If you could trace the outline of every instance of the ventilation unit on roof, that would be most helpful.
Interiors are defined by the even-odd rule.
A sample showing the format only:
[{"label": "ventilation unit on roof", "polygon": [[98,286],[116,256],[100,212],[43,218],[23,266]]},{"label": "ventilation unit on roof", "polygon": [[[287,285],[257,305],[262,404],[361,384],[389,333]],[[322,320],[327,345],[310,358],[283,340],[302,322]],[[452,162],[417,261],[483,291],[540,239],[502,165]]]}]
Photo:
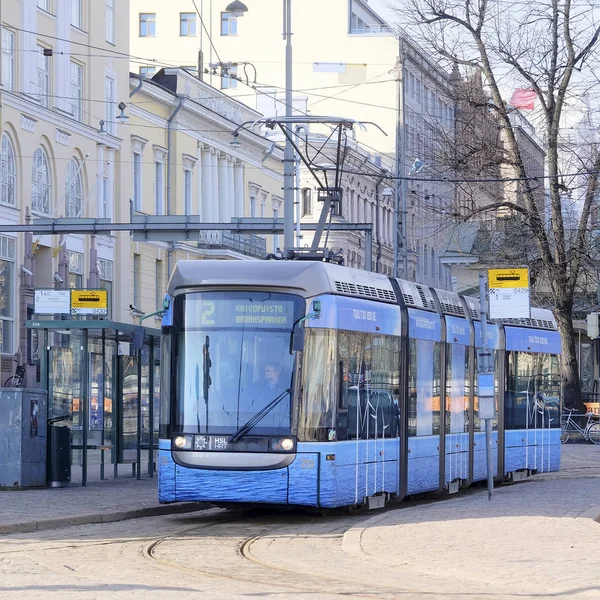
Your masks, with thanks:
[{"label": "ventilation unit on roof", "polygon": [[336,291],[342,293],[358,297],[374,298],[387,301],[394,302],[396,301],[396,297],[394,291],[360,284],[355,284],[350,282],[336,281],[335,282]]},{"label": "ventilation unit on roof", "polygon": [[463,307],[459,305],[452,303],[444,301],[440,299],[440,302],[444,313],[449,314],[461,316],[465,317],[465,312]]},{"label": "ventilation unit on roof", "polygon": [[422,301],[424,308],[429,308],[436,309],[435,304],[432,299],[431,301],[428,299],[422,286],[418,285],[416,285],[417,290]]}]

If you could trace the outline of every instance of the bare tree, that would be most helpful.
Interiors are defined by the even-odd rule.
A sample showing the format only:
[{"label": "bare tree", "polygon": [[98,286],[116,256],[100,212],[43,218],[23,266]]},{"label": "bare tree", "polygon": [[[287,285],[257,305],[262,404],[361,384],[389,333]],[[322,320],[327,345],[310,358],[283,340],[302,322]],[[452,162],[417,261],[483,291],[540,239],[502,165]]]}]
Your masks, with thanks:
[{"label": "bare tree", "polygon": [[[566,406],[580,406],[582,402],[573,323],[574,296],[589,253],[589,222],[593,204],[597,202],[600,155],[592,139],[584,156],[579,153],[578,162],[564,159],[565,148],[561,129],[568,114],[569,101],[579,97],[599,82],[593,72],[597,62],[600,31],[599,12],[593,1],[547,0],[523,4],[494,0],[395,0],[404,22],[417,26],[422,42],[432,47],[442,56],[455,63],[479,69],[503,134],[505,158],[514,168],[523,202],[515,203],[505,197],[472,211],[471,216],[477,217],[486,211],[497,211],[503,208],[520,215],[523,225],[536,244],[539,263],[551,291],[556,316],[562,337],[563,355],[562,365],[564,401]],[[539,107],[544,150],[546,154],[546,185],[549,196],[549,224],[539,203],[539,182],[528,177],[525,160],[520,148],[505,94],[517,86],[534,90]],[[564,219],[565,201],[576,181],[584,185],[578,209],[578,221],[571,236]],[[565,164],[570,169],[577,168],[575,178],[572,170],[565,172]]]}]

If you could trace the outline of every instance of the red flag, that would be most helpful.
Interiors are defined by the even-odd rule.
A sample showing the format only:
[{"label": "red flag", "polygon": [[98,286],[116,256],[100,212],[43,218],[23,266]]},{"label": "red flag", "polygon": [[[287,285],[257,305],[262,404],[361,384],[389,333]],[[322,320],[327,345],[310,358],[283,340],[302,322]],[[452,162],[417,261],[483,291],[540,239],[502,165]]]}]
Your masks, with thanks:
[{"label": "red flag", "polygon": [[513,107],[518,109],[531,110],[534,108],[534,103],[537,96],[536,92],[532,89],[521,89],[519,88],[514,90],[513,94],[509,103]]}]

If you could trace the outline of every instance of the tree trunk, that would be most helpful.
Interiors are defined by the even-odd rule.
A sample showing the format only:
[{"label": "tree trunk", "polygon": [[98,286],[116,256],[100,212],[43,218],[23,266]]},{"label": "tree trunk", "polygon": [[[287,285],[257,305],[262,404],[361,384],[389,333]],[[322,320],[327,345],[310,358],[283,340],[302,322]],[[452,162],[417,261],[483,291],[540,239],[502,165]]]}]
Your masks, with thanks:
[{"label": "tree trunk", "polygon": [[572,302],[567,301],[557,306],[556,315],[558,326],[562,340],[562,358],[561,362],[563,403],[564,407],[577,409],[580,412],[585,412],[584,408],[579,375],[579,368],[576,349],[576,338],[572,318]]}]

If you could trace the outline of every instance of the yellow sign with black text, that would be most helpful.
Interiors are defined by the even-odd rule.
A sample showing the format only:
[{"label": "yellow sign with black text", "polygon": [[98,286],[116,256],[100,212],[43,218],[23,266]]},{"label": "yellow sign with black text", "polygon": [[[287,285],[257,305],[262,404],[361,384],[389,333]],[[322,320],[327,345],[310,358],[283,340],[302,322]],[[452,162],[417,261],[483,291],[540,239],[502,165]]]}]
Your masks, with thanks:
[{"label": "yellow sign with black text", "polygon": [[108,292],[104,289],[98,289],[96,290],[71,290],[71,314],[76,315],[88,315],[103,316],[108,314]]},{"label": "yellow sign with black text", "polygon": [[528,268],[508,268],[504,269],[488,269],[488,287],[491,289],[503,289],[528,288],[529,286]]}]

